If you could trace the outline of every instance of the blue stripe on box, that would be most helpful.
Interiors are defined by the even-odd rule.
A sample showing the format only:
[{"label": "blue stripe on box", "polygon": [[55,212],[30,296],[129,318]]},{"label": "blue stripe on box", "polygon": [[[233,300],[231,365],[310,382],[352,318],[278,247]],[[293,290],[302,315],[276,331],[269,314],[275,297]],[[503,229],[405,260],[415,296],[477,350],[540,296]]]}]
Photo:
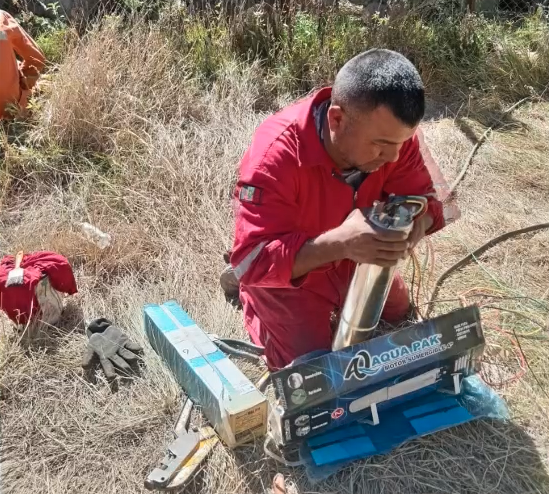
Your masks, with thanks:
[{"label": "blue stripe on box", "polygon": [[177,330],[178,328],[174,321],[164,312],[160,306],[151,304],[146,307],[146,312],[148,315],[154,322],[158,329],[165,333]]},{"label": "blue stripe on box", "polygon": [[314,448],[326,445],[332,443],[355,437],[360,435],[364,435],[366,431],[363,426],[359,425],[354,425],[352,426],[334,430],[336,431],[326,433],[308,440],[307,443],[309,447]]},{"label": "blue stripe on box", "polygon": [[403,412],[403,415],[408,418],[412,418],[415,417],[446,408],[452,408],[459,405],[456,399],[452,397],[445,399],[426,404],[421,406],[408,409]]},{"label": "blue stripe on box", "polygon": [[474,417],[464,408],[458,406],[447,411],[429,415],[416,419],[411,420],[410,423],[418,434],[421,435],[434,432],[438,430],[458,425],[473,419]]},{"label": "blue stripe on box", "polygon": [[214,352],[207,354],[205,359],[203,356],[193,358],[189,360],[189,364],[194,368],[197,368],[213,363],[228,357],[219,349]]},{"label": "blue stripe on box", "polygon": [[181,308],[177,302],[173,301],[168,301],[163,304],[163,307],[169,311],[178,321],[183,327],[192,326],[196,324],[186,312]]},{"label": "blue stripe on box", "polygon": [[210,366],[220,380],[223,386],[231,392],[235,392],[236,391],[234,387],[216,365],[213,365],[219,361],[228,358],[220,349],[203,357],[202,356],[193,358],[188,361],[189,365],[194,369],[196,369],[207,366]]},{"label": "blue stripe on box", "polygon": [[319,466],[349,459],[349,460],[359,458],[365,455],[375,453],[376,449],[371,440],[365,436],[351,439],[346,441],[333,444],[320,448],[312,450],[311,454],[316,465]]}]

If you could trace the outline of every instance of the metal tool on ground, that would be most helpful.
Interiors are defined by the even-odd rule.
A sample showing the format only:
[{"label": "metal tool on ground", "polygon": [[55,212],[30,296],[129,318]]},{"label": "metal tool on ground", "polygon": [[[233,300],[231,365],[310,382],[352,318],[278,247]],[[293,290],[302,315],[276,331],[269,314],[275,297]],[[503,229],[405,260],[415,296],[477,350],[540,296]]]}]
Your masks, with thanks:
[{"label": "metal tool on ground", "polygon": [[219,349],[228,354],[253,360],[261,360],[265,350],[264,348],[247,341],[238,339],[228,338],[222,338],[215,334],[208,334],[208,335],[211,340]]},{"label": "metal tool on ground", "polygon": [[[208,334],[209,338],[215,343],[218,348],[227,354],[248,359],[254,361],[261,361],[265,351],[264,347],[257,345],[245,340],[230,338],[221,338],[215,334]],[[255,385],[260,392],[264,392],[270,382],[270,373],[267,369],[261,376]]]},{"label": "metal tool on ground", "polygon": [[267,387],[271,381],[271,374],[269,370],[266,370],[255,384],[256,386],[259,390],[260,391],[264,393]]},{"label": "metal tool on ground", "polygon": [[212,427],[208,426],[199,428],[193,427],[189,431],[189,424],[193,407],[193,401],[187,398],[174,428],[176,439],[168,445],[165,456],[160,462],[160,466],[152,470],[145,481],[145,487],[150,490],[173,491],[179,491],[191,480],[207,457],[219,441]]},{"label": "metal tool on ground", "polygon": [[[338,329],[333,340],[332,349],[336,351],[351,345],[362,342],[371,337],[379,322],[395,273],[396,267],[383,267],[371,264],[360,264],[356,268],[341,315]],[[380,230],[409,233],[412,229],[414,220],[418,218],[427,210],[427,198],[420,196],[400,196],[390,195],[386,202],[376,202],[369,214],[367,219],[373,227]]]},{"label": "metal tool on ground", "polygon": [[5,286],[7,287],[15,285],[19,285],[23,284],[24,280],[24,270],[21,266],[24,254],[23,251],[20,251],[16,254],[14,268],[9,271]]}]

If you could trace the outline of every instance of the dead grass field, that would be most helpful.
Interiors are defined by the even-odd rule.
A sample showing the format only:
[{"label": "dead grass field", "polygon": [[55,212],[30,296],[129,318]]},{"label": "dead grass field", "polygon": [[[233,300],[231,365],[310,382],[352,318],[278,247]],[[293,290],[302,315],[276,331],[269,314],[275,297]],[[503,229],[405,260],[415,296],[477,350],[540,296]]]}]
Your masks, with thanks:
[{"label": "dead grass field", "polygon": [[[7,494],[144,493],[143,480],[162,454],[181,403],[181,390],[146,341],[142,326],[142,305],[176,298],[203,328],[221,335],[244,336],[239,313],[225,303],[217,281],[232,231],[229,199],[238,161],[263,115],[253,110],[264,89],[255,69],[231,64],[207,91],[185,77],[186,67],[176,65],[160,33],[139,31],[126,41],[107,30],[88,39],[63,63],[47,87],[37,121],[27,130],[25,144],[8,133],[1,179],[0,246],[3,251],[50,249],[66,255],[74,266],[80,293],[68,300],[64,321],[28,349],[21,346],[5,319],[0,324],[0,394],[2,491]],[[508,494],[549,492],[548,358],[549,232],[545,231],[502,243],[443,283],[437,314],[459,305],[459,294],[480,286],[467,300],[495,305],[521,313],[483,309],[490,365],[485,375],[497,385],[520,370],[510,332],[527,335],[519,339],[531,368],[521,380],[496,387],[513,412],[510,423],[478,422],[410,442],[390,455],[356,463],[325,482],[310,486],[301,469],[282,468],[294,493]],[[549,104],[530,102],[513,113],[482,147],[457,192],[463,218],[434,237],[437,274],[496,234],[549,219]],[[99,372],[95,384],[84,379],[80,363],[86,341],[82,321],[98,315],[112,318],[145,347],[143,372],[113,393]],[[234,451],[218,448],[187,493],[238,494],[265,492],[280,466],[264,457],[260,442]],[[484,129],[464,107],[457,115],[445,110],[432,114],[423,126],[430,149],[450,181]],[[113,236],[113,246],[101,252],[82,237],[75,222],[90,221]],[[247,365],[246,372],[257,378],[260,370]],[[480,292],[494,294],[494,298],[476,295]]]}]

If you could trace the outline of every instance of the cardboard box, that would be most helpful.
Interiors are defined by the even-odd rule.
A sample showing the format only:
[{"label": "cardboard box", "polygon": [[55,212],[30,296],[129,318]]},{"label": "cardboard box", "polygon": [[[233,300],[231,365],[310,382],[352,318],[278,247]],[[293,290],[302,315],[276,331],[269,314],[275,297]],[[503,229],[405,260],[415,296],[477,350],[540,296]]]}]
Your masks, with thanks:
[{"label": "cardboard box", "polygon": [[477,307],[469,307],[384,335],[336,352],[332,352],[274,373],[272,378],[278,403],[272,414],[271,421],[273,433],[279,444],[286,445],[357,420],[370,420],[375,423],[383,418],[383,410],[418,396],[443,388],[453,390],[459,379],[478,371],[485,342],[480,322],[480,314]]},{"label": "cardboard box", "polygon": [[208,336],[188,315],[176,302],[171,301],[160,305],[153,304],[145,306],[144,311],[146,333],[153,348],[161,356],[173,373],[178,382],[195,404],[202,406],[202,411],[221,438],[230,447],[238,446],[266,433],[268,406],[266,398],[211,340]]}]

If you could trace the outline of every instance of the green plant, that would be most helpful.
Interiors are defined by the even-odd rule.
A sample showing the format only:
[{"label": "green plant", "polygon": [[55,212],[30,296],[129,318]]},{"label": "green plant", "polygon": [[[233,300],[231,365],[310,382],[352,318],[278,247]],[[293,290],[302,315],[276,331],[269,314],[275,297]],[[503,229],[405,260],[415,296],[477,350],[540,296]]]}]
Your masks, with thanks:
[{"label": "green plant", "polygon": [[63,27],[63,28],[51,30],[43,33],[36,38],[37,43],[43,52],[48,62],[57,64],[61,62],[71,46],[74,39],[74,33],[68,27]]},{"label": "green plant", "polygon": [[46,17],[39,16],[29,11],[22,11],[16,17],[17,20],[26,31],[33,37],[37,37],[46,33],[50,33],[54,31],[61,30],[66,27],[66,21],[65,17],[61,12],[61,7],[58,1],[46,4],[46,7],[49,12],[50,16]]}]

